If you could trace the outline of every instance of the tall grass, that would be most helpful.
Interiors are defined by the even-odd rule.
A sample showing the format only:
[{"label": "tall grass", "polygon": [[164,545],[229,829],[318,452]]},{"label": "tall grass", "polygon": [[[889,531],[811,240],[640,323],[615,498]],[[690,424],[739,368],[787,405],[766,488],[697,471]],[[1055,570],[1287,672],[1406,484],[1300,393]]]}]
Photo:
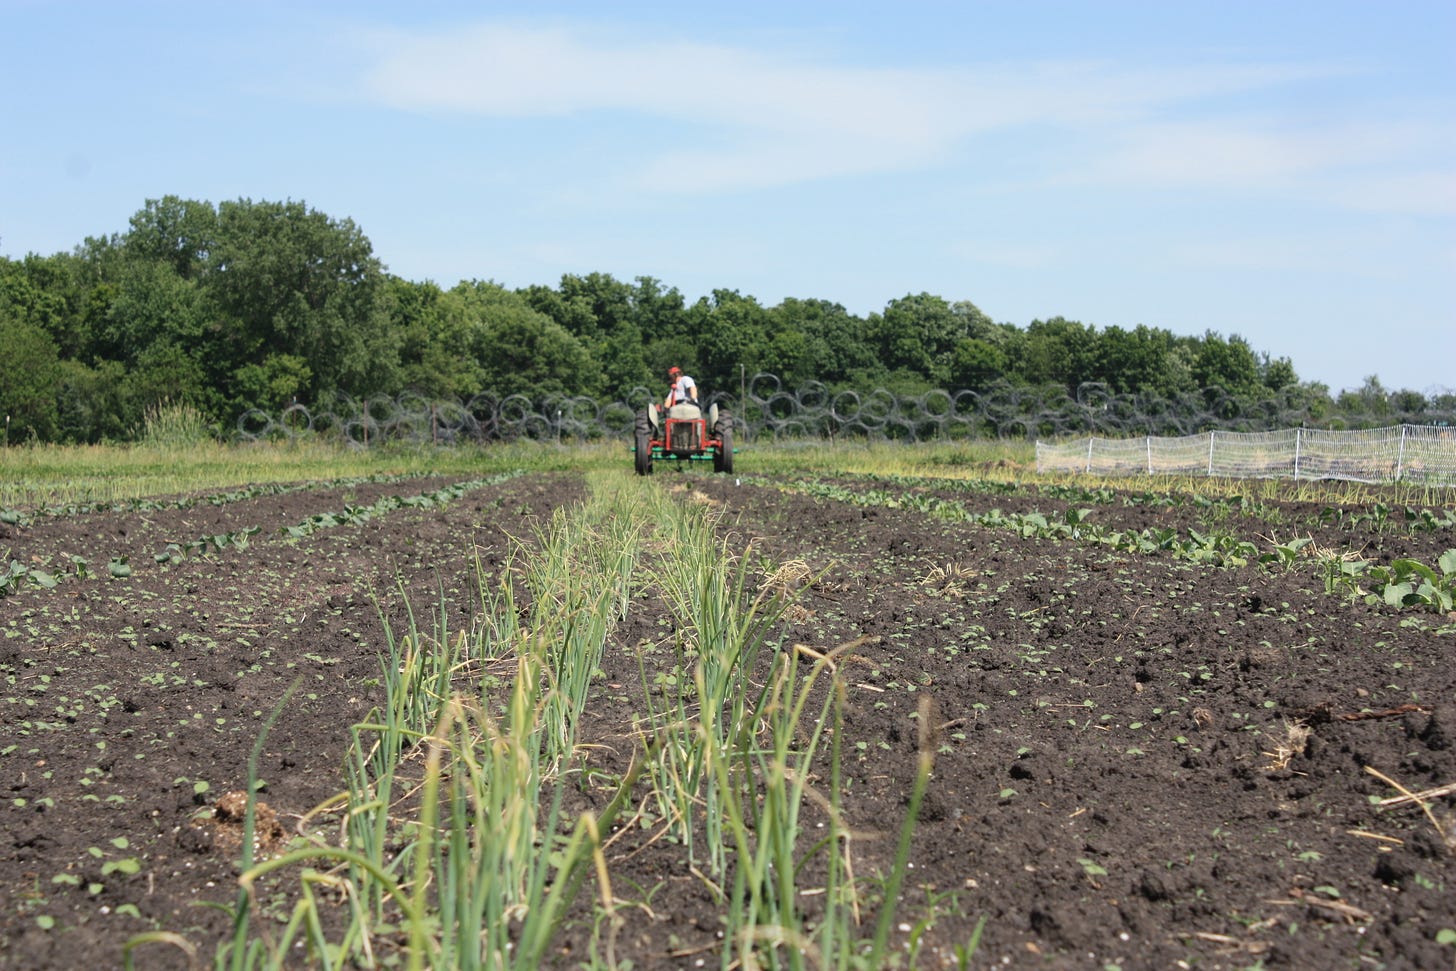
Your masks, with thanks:
[{"label": "tall grass", "polygon": [[623,460],[618,450],[595,446],[571,448],[523,443],[461,448],[393,447],[368,450],[344,448],[317,440],[300,440],[291,442],[234,444],[206,441],[183,447],[144,447],[133,445],[23,446],[0,449],[0,506],[28,511],[47,506],[124,501],[151,497],[227,490],[249,485],[400,475],[478,475],[518,468],[540,471],[620,468]]},{"label": "tall grass", "polygon": [[188,402],[176,402],[166,399],[146,407],[136,438],[141,447],[153,449],[184,449],[217,441],[219,437],[219,429],[210,423],[202,411]]},{"label": "tall grass", "polygon": [[740,463],[745,470],[768,473],[816,472],[843,472],[890,475],[904,474],[971,475],[1015,478],[1035,474],[1035,444],[1022,440],[979,439],[960,441],[909,443],[847,439],[834,442],[818,440],[778,443],[768,441],[740,443],[740,451],[745,452]]},{"label": "tall grass", "polygon": [[1064,473],[1058,472],[1034,477],[1039,481],[1078,485],[1090,489],[1108,488],[1131,492],[1152,492],[1224,498],[1242,496],[1254,501],[1276,501],[1320,503],[1339,506],[1362,506],[1381,501],[1394,505],[1441,506],[1451,504],[1453,491],[1420,483],[1400,482],[1375,484],[1350,481],[1212,477],[1200,475],[1110,475],[1103,473]]}]

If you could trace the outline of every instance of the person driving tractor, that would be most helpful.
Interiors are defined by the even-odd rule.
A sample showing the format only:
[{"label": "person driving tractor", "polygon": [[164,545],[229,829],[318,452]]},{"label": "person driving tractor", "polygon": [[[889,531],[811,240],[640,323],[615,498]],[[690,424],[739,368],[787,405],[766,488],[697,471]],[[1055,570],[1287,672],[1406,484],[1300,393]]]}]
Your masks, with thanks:
[{"label": "person driving tractor", "polygon": [[674,366],[669,369],[669,377],[671,385],[664,402],[664,409],[670,409],[676,404],[698,404],[696,383],[692,377],[683,373],[680,367]]},{"label": "person driving tractor", "polygon": [[655,460],[681,462],[712,460],[715,472],[729,473],[733,471],[734,452],[733,443],[734,419],[715,401],[704,410],[700,403],[696,382],[676,365],[667,370],[671,385],[661,408],[651,400],[635,415],[633,429],[634,466],[638,475],[651,475]]}]

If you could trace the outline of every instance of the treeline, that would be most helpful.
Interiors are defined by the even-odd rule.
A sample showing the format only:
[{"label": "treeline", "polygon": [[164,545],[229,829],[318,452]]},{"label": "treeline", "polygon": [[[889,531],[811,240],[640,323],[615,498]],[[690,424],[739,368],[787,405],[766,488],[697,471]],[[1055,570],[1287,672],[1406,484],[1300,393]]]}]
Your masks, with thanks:
[{"label": "treeline", "polygon": [[1437,404],[1412,391],[1387,392],[1373,376],[1362,390],[1332,400],[1325,386],[1301,382],[1291,361],[1258,353],[1239,335],[1177,336],[1159,327],[1099,328],[1058,317],[1021,327],[993,321],[972,304],[923,293],[889,301],[883,311],[860,318],[831,300],[788,298],[773,307],[726,288],[689,303],[678,290],[646,275],[627,283],[600,272],[513,290],[485,280],[462,281],[450,288],[389,274],[359,227],[295,202],[207,202],[170,197],[148,201],[122,234],[87,239],[70,253],[0,260],[0,342],[7,369],[0,395],[9,441],[91,442],[131,438],[157,402],[187,403],[225,428],[250,409],[275,412],[291,403],[412,391],[430,399],[467,398],[485,390],[499,395],[624,397],[635,387],[664,387],[666,367],[678,363],[708,389],[736,391],[745,373],[774,372],[788,388],[816,380],[832,389],[884,387],[902,395],[933,388],[981,390],[1003,381],[1028,387],[1102,385],[1114,392],[1168,397],[1199,393],[1254,400],[1277,396],[1318,420],[1340,411],[1410,416]]}]

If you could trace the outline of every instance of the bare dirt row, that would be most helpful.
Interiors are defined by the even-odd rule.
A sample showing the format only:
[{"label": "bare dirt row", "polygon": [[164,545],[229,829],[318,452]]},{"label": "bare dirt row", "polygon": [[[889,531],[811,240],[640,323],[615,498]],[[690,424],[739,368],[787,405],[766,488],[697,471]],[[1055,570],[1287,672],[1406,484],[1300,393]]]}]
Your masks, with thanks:
[{"label": "bare dirt row", "polygon": [[[1456,674],[1453,619],[1329,595],[1311,568],[1219,567],[948,521],[920,512],[802,495],[785,479],[658,476],[680,501],[713,507],[723,532],[763,577],[790,560],[808,568],[781,644],[824,651],[847,643],[843,797],[868,910],[904,811],[918,744],[920,699],[933,698],[937,757],[899,912],[920,943],[919,967],[954,966],[954,949],[986,921],[973,967],[1424,968],[1451,966],[1456,858],[1451,795],[1395,806],[1382,801],[1456,782]],[[200,903],[230,901],[236,891],[236,853],[217,811],[245,782],[250,748],[287,687],[299,684],[264,746],[260,769],[281,838],[342,785],[339,768],[348,727],[378,701],[384,618],[445,603],[454,628],[469,623],[477,565],[498,570],[516,540],[529,545],[553,510],[585,494],[578,475],[528,475],[473,490],[458,500],[288,537],[282,527],[386,495],[428,492],[442,481],[316,489],[216,506],[51,518],[4,530],[0,548],[41,565],[79,553],[93,569],[0,600],[0,745],[7,771],[0,856],[0,968],[113,966],[127,937],[150,928],[179,932],[208,956],[227,929],[225,915]],[[722,915],[701,883],[647,825],[613,843],[613,886],[629,915],[617,949],[638,968],[713,966]],[[671,634],[652,588],[642,588],[615,634],[583,735],[601,772],[619,772],[631,754],[643,685],[639,656],[655,664]],[[1260,535],[1304,527],[1319,510],[1211,512],[1192,503],[1145,512],[1110,503],[1092,515]],[[1318,544],[1432,559],[1449,536],[1331,530]],[[256,527],[246,544],[156,563],[165,544]],[[1061,511],[1053,498],[955,492],[968,507]],[[586,920],[571,927],[552,955],[561,968],[585,963],[593,930]],[[96,567],[120,555],[137,567],[122,579]],[[571,809],[594,808],[602,796],[586,788]],[[846,478],[846,490],[865,492],[876,486]]]}]

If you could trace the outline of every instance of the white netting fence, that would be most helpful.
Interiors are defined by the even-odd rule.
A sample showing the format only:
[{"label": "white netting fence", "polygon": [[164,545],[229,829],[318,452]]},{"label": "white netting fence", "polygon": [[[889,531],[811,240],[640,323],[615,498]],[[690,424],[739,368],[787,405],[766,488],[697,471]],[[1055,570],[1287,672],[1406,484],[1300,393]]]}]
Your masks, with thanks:
[{"label": "white netting fence", "polygon": [[1343,480],[1367,482],[1401,481],[1456,487],[1456,427],[1401,425],[1375,429],[1344,431],[1297,428],[1266,432],[1239,432],[1219,430],[1190,436],[1107,439],[1097,437],[1056,443],[1036,442],[1037,470],[1099,473],[1198,474],[1213,476]]}]

